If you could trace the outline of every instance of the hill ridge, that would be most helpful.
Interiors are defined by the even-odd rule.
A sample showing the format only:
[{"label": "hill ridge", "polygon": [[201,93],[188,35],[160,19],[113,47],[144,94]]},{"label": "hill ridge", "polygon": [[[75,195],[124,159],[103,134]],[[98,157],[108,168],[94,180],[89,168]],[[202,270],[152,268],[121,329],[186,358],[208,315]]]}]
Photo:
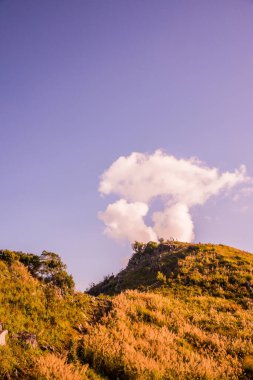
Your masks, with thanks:
[{"label": "hill ridge", "polygon": [[136,242],[133,246],[134,253],[130,259],[127,267],[117,275],[109,276],[85,293],[75,291],[72,279],[58,255],[46,251],[40,256],[10,251],[0,251],[0,327],[9,331],[5,345],[0,346],[0,378],[4,380],[14,379],[63,380],[108,380],[112,379],[137,380],[172,380],[176,379],[203,380],[229,379],[240,380],[253,379],[253,278],[252,274],[253,254],[222,245],[180,243],[172,240],[158,243],[152,242],[145,244]]},{"label": "hill ridge", "polygon": [[247,252],[224,245],[205,244],[199,243],[197,244],[168,241],[159,243],[151,242],[145,244],[137,242],[133,245],[133,254],[129,261],[127,266],[116,275],[107,276],[104,280],[88,289],[88,293],[96,296],[102,293],[110,295],[116,294],[128,289],[135,289],[148,291],[150,289],[165,288],[175,289],[180,286],[192,291],[210,294],[227,298],[235,298],[238,300],[251,299],[253,292],[252,272],[253,268],[253,255]]}]

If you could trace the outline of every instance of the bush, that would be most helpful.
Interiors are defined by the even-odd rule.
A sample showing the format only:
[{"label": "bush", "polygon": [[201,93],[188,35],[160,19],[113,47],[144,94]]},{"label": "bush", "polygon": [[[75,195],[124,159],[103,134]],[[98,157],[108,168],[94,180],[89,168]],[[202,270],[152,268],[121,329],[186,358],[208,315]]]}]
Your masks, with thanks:
[{"label": "bush", "polygon": [[166,274],[165,276],[162,272],[158,271],[157,273],[157,277],[156,277],[158,281],[164,284],[168,283],[167,282]]}]

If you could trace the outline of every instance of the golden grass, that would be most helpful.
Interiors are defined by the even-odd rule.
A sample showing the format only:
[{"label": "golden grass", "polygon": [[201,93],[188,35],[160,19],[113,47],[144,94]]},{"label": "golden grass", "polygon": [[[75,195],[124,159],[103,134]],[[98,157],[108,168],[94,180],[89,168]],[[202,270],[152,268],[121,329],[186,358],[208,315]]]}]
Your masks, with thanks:
[{"label": "golden grass", "polygon": [[66,364],[66,358],[62,356],[58,356],[51,353],[44,356],[40,356],[37,360],[36,365],[36,374],[39,379],[48,380],[84,380],[88,379],[85,374],[87,369],[87,365],[82,367],[81,369],[77,369],[71,364]]},{"label": "golden grass", "polygon": [[113,301],[113,307],[109,315],[104,317],[93,329],[84,341],[84,348],[87,359],[91,365],[113,378],[128,379],[238,379],[243,373],[243,367],[242,358],[246,357],[244,367],[250,366],[249,359],[253,353],[252,343],[253,319],[252,309],[246,310],[231,301],[209,297],[196,297],[183,301],[170,296],[165,297],[160,294],[146,293],[140,293],[136,291],[128,291],[117,296]]}]

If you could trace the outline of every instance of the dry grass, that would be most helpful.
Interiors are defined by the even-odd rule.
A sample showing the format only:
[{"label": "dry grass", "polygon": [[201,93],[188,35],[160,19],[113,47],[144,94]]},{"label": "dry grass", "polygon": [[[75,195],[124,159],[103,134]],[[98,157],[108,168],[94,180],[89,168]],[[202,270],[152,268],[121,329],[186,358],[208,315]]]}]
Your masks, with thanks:
[{"label": "dry grass", "polygon": [[250,366],[248,358],[252,358],[253,348],[252,349],[253,314],[252,309],[245,310],[239,305],[231,301],[209,297],[194,297],[185,301],[176,299],[172,296],[165,297],[160,294],[142,293],[135,291],[129,291],[118,296],[113,300],[113,307],[109,315],[102,319],[85,339],[84,346],[86,356],[91,365],[113,378],[131,379],[237,379],[243,375],[243,367]]},{"label": "dry grass", "polygon": [[47,354],[47,355],[39,357],[36,364],[36,375],[39,379],[48,380],[84,380],[88,379],[85,374],[88,366],[84,366],[80,369],[76,369],[72,364],[66,364],[66,358],[58,356],[54,354]]}]

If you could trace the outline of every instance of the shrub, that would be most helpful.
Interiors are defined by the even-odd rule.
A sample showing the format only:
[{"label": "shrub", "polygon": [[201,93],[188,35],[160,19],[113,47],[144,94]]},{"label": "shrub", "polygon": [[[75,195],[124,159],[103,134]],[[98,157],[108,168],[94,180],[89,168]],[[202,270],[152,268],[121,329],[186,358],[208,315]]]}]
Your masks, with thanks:
[{"label": "shrub", "polygon": [[134,252],[134,253],[139,254],[143,253],[144,250],[146,246],[146,244],[136,241],[132,244],[132,248]]},{"label": "shrub", "polygon": [[158,281],[164,284],[168,283],[167,282],[166,274],[165,276],[162,272],[158,271],[157,274],[157,276],[156,277]]}]

